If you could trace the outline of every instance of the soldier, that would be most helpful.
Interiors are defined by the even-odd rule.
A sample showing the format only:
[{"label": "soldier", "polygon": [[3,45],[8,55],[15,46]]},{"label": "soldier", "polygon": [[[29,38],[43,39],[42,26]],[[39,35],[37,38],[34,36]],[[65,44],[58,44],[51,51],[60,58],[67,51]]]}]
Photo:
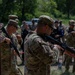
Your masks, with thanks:
[{"label": "soldier", "polygon": [[25,59],[25,66],[24,75],[50,75],[50,66],[51,64],[56,62],[58,58],[58,56],[59,52],[55,49],[58,49],[58,46],[56,45],[53,46],[51,43],[47,42],[46,41],[46,40],[41,37],[45,35],[43,34],[50,35],[52,33],[53,29],[53,23],[54,23],[52,19],[48,16],[44,15],[42,15],[39,17],[39,21],[38,22],[36,31],[32,33],[29,33],[26,37],[24,44],[24,49],[25,53],[24,51]]},{"label": "soldier", "polygon": [[[20,75],[20,73],[19,72],[16,64],[15,53],[14,54],[15,50],[13,49],[12,45],[7,45],[6,46],[3,44],[3,45],[1,45],[2,47],[1,51],[4,51],[5,50],[5,52],[3,53],[3,52],[2,53],[4,54],[4,53],[7,53],[7,57],[6,56],[4,56],[5,57],[4,60],[6,59],[9,59],[5,62],[5,61],[2,61],[2,66],[5,64],[5,67],[3,67],[2,72],[3,74],[2,75]],[[12,39],[14,44],[15,44],[16,48],[18,43],[17,41],[16,35],[14,34],[16,32],[17,29],[19,27],[17,26],[17,22],[15,20],[9,20],[6,28],[6,31],[7,31],[8,35],[11,37],[12,40]],[[7,35],[3,33],[2,34],[4,37],[7,37]],[[9,72],[6,74],[6,72]],[[7,63],[8,61],[9,63]],[[5,73],[4,73],[5,70]],[[7,65],[8,65],[8,66]],[[7,67],[6,66],[7,66]],[[6,67],[6,68],[5,67]]]},{"label": "soldier", "polygon": [[[14,20],[18,23],[19,23],[19,20],[17,15],[10,15],[9,14],[8,19],[11,20],[9,19]],[[19,25],[17,26],[19,27]],[[18,29],[19,29],[20,28],[18,28]]]},{"label": "soldier", "polygon": [[[9,15],[8,18],[10,20],[14,20],[18,23],[19,23],[19,20],[17,15]],[[16,33],[17,34],[19,34],[20,32],[21,35],[21,30],[18,24],[18,28],[18,29]],[[19,32],[19,33],[18,33],[18,32]]]},{"label": "soldier", "polygon": [[23,52],[22,55],[22,60],[23,60],[21,64],[19,65],[24,65],[24,40],[29,31],[28,30],[29,28],[25,21],[22,21],[21,30],[21,36],[23,41],[21,45],[21,48]]},{"label": "soldier", "polygon": [[[61,42],[61,38],[64,36],[64,32],[62,28],[61,24],[57,19],[54,24],[55,26],[55,28],[50,36],[51,36],[57,40]],[[59,23],[60,23],[60,24],[59,25]]]},{"label": "soldier", "polygon": [[70,20],[69,23],[69,27],[67,29],[68,34],[69,33],[73,31],[74,31],[75,21],[74,20]]},{"label": "soldier", "polygon": [[[69,26],[67,30],[67,34],[65,35],[66,37],[66,43],[68,46],[73,48],[74,50],[75,46],[75,30],[74,32],[75,21],[74,20],[70,20],[69,22]],[[69,71],[70,65],[72,62],[72,57],[71,57],[67,55],[65,55],[65,67],[66,71]],[[74,58],[73,71],[74,73],[75,71],[75,60]]]},{"label": "soldier", "polygon": [[[21,29],[19,25],[17,25],[18,27],[17,31],[15,32],[16,38],[17,36],[19,50],[21,51],[21,45],[23,41],[22,40],[21,33]],[[17,15],[10,15],[8,16],[9,20],[13,20],[17,21],[18,24],[19,22],[19,20]]]},{"label": "soldier", "polygon": [[32,26],[31,24],[29,27],[31,31],[35,31],[35,30],[37,26],[37,22],[36,24],[35,20],[30,21],[32,22]]}]

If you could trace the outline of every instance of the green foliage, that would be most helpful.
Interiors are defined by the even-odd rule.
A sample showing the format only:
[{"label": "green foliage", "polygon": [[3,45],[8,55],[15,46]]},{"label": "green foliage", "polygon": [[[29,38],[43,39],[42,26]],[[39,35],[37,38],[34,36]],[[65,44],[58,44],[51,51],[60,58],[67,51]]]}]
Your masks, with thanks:
[{"label": "green foliage", "polygon": [[[62,69],[55,68],[55,70],[52,66],[51,69],[51,74],[49,75],[75,75],[75,73],[70,72],[73,70],[71,68],[70,71],[65,71],[65,69],[63,65]],[[55,65],[54,67],[56,67]]]},{"label": "green foliage", "polygon": [[0,0],[0,15],[1,13],[0,17],[0,21],[4,22],[8,20],[8,15],[10,14],[14,14],[18,15],[18,16],[21,21],[24,20],[29,20],[34,17],[39,17],[41,15],[45,14],[50,16],[54,18],[55,17],[56,18],[60,18],[71,19],[73,15],[74,17],[75,13],[75,5],[74,7],[75,3],[75,0],[60,0],[62,1],[58,0]]},{"label": "green foliage", "polygon": [[[25,18],[25,14],[28,14],[26,13],[33,15],[34,17],[36,6],[37,8],[37,0],[2,0],[2,4],[0,6],[0,10],[1,8],[0,12],[1,16],[0,17],[0,21],[3,21],[8,19],[8,15],[11,14],[15,14],[16,13],[20,18],[20,20],[26,19],[30,19],[26,17]],[[29,15],[28,17],[30,17]]]},{"label": "green foliage", "polygon": [[75,8],[75,0],[60,0],[62,1],[58,0],[55,0],[57,4],[58,7],[57,8],[58,10],[65,14],[67,14],[67,18],[70,18],[70,15],[73,14],[74,14]]},{"label": "green foliage", "polygon": [[2,2],[2,0],[0,0],[0,5]]},{"label": "green foliage", "polygon": [[41,15],[47,15],[53,18],[54,16],[51,14],[47,12],[37,11],[36,10],[35,17],[39,17]]},{"label": "green foliage", "polygon": [[7,21],[8,20],[8,16],[9,14],[13,14],[14,12],[14,7],[15,9],[14,4],[14,0],[2,0],[2,3],[0,7],[0,15],[1,13],[0,20],[3,21]]},{"label": "green foliage", "polygon": [[52,11],[52,13],[56,19],[57,18],[62,17],[62,13],[59,11],[55,9],[53,13]]},{"label": "green foliage", "polygon": [[57,5],[55,1],[53,0],[40,0],[42,1],[38,1],[38,10],[44,12],[50,13],[53,12],[54,9],[56,9]]},{"label": "green foliage", "polygon": [[34,16],[31,14],[26,13],[25,15],[26,19],[24,20],[31,20]]}]

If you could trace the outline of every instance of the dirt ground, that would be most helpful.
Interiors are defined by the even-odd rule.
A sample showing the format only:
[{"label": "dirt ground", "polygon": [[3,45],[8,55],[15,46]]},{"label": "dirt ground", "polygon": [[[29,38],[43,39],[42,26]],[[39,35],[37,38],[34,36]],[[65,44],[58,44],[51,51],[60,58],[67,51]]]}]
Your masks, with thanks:
[{"label": "dirt ground", "polygon": [[[51,74],[49,75],[75,75],[75,73],[72,73],[72,64],[70,67],[69,72],[67,72],[66,73],[65,68],[63,64],[61,69],[59,69],[57,64],[53,65],[51,65]],[[23,66],[19,66],[20,69],[23,75],[24,75],[24,64]],[[21,62],[21,61],[18,56],[17,61],[18,59],[18,64],[22,63]]]},{"label": "dirt ground", "polygon": [[[61,70],[57,68],[59,67],[57,66],[51,66],[51,75],[70,75],[75,75],[75,73],[73,74],[72,71],[72,66],[70,66],[70,71],[69,72],[65,72],[65,69],[63,65]],[[23,75],[24,75],[24,66],[19,66],[20,70],[21,70]]]}]

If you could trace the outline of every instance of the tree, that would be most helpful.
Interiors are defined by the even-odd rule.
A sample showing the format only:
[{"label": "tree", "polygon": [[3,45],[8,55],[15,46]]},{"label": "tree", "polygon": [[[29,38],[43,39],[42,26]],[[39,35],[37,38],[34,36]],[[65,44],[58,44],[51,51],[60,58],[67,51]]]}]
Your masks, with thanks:
[{"label": "tree", "polygon": [[0,0],[0,5],[2,2],[2,0]]},{"label": "tree", "polygon": [[67,17],[70,18],[70,15],[73,13],[71,12],[74,8],[75,4],[75,0],[66,0],[66,9],[65,13],[67,13]]},{"label": "tree", "polygon": [[70,15],[73,14],[74,10],[75,12],[75,0],[60,0],[62,1],[58,0],[55,0],[57,4],[57,9],[63,13],[63,14],[67,14],[67,18],[70,18]]},{"label": "tree", "polygon": [[14,4],[14,0],[2,0],[2,3],[0,7],[0,12],[1,16],[0,17],[1,22],[2,22],[8,19],[8,15],[12,13],[14,13],[14,7],[15,9]]},{"label": "tree", "polygon": [[17,0],[15,1],[19,4],[17,5],[20,6],[19,9],[20,12],[21,10],[20,14],[21,12],[21,20],[26,20],[26,14],[28,13],[34,15],[35,15],[34,12],[35,14],[35,10],[37,6],[37,0]]},{"label": "tree", "polygon": [[26,19],[26,15],[28,14],[32,14],[34,17],[35,13],[35,10],[37,6],[37,0],[2,0],[2,3],[0,5],[0,11],[1,17],[0,15],[0,20],[3,21],[8,19],[8,15],[11,14],[17,14],[21,19],[19,20],[23,20]]},{"label": "tree", "polygon": [[38,1],[38,10],[45,12],[50,12],[48,13],[53,12],[53,10],[57,8],[57,5],[55,1],[53,0],[40,0],[42,1]]}]

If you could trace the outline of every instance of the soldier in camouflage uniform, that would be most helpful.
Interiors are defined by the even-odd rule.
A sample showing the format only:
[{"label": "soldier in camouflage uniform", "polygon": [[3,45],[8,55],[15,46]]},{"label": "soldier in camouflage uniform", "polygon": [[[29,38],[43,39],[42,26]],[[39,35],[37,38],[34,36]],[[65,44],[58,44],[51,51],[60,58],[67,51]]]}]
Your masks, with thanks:
[{"label": "soldier in camouflage uniform", "polygon": [[[70,20],[69,23],[70,26],[67,30],[68,33],[66,35],[66,43],[68,46],[73,48],[74,50],[75,48],[75,33],[74,29],[75,21],[74,20]],[[69,71],[70,65],[72,61],[72,57],[71,57],[67,55],[65,55],[66,60],[65,61],[65,67],[66,71]],[[75,72],[75,60],[74,58],[73,68],[73,72]]]},{"label": "soldier in camouflage uniform", "polygon": [[50,35],[53,29],[53,23],[54,23],[52,19],[48,16],[44,15],[43,15],[39,17],[39,19],[36,31],[32,33],[29,33],[26,37],[24,43],[24,49],[25,53],[24,51],[25,59],[25,66],[24,75],[50,75],[50,65],[56,62],[58,58],[58,56],[59,52],[55,49],[58,49],[56,44],[56,46],[54,46],[50,43],[45,41],[40,35],[45,35],[43,34]]},{"label": "soldier in camouflage uniform", "polygon": [[[12,46],[10,47],[11,46],[5,43],[2,43],[1,46],[1,58],[2,56],[1,63],[1,67],[2,71],[1,69],[2,73],[1,71],[2,75],[21,75],[18,70],[18,69],[16,65],[15,57],[14,50]],[[17,48],[17,39],[14,33],[15,33],[18,27],[17,26],[17,22],[14,20],[9,20],[7,25],[6,30],[8,34],[12,39],[14,42],[14,43],[16,46]],[[8,37],[3,33],[1,33],[2,38],[3,37]]]},{"label": "soldier in camouflage uniform", "polygon": [[[18,28],[15,34],[17,38],[18,41],[18,45],[20,51],[21,49],[21,45],[23,41],[21,35],[21,29],[19,25],[18,26]],[[8,16],[9,20],[11,19],[17,21],[17,23],[19,23],[19,20],[17,15],[10,15]]]},{"label": "soldier in camouflage uniform", "polygon": [[[21,31],[21,27],[20,29],[19,25],[17,25],[18,27],[17,31],[15,33],[16,36],[18,41],[18,50],[21,51],[22,50],[21,47],[22,42]],[[19,20],[17,15],[12,15],[12,14],[8,16],[9,21],[10,20],[15,20],[18,24]],[[17,62],[17,57],[15,57],[16,59],[16,64]],[[14,39],[14,41],[15,41],[15,40]],[[17,44],[16,43],[16,45],[17,45]]]},{"label": "soldier in camouflage uniform", "polygon": [[10,43],[10,39],[6,37],[3,36],[2,31],[1,29],[3,24],[1,22],[0,25],[0,75],[9,75],[9,71],[10,72],[8,68],[9,67],[10,69],[11,64],[12,63],[8,61],[12,60],[9,58],[11,58],[10,53],[10,49],[9,45]]}]

